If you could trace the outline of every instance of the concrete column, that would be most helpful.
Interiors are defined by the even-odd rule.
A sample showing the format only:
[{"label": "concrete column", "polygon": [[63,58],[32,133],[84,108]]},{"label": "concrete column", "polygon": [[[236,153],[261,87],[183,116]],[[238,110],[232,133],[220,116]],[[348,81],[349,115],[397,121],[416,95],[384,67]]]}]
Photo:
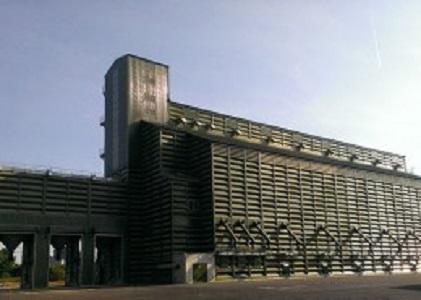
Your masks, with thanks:
[{"label": "concrete column", "polygon": [[82,285],[93,285],[95,282],[95,268],[94,255],[95,243],[94,234],[90,233],[85,233],[82,237]]},{"label": "concrete column", "polygon": [[98,275],[97,282],[101,284],[117,284],[122,282],[122,241],[120,237],[112,237],[100,236],[96,238],[96,242],[98,253],[97,268],[98,266]]},{"label": "concrete column", "polygon": [[111,239],[107,237],[98,237],[96,241],[97,247],[97,253],[98,257],[97,261],[98,275],[97,282],[100,284],[110,284],[112,280],[112,275],[114,270],[111,257],[112,253],[111,243]]},{"label": "concrete column", "polygon": [[34,238],[34,268],[33,272],[34,276],[34,281],[33,288],[44,288],[48,287],[49,261],[49,251],[50,239],[49,235],[46,230],[40,230],[39,232],[35,233]]},{"label": "concrete column", "polygon": [[80,271],[80,264],[79,241],[79,237],[67,237],[66,250],[66,278],[65,282],[66,286],[79,286],[80,278],[79,269]]},{"label": "concrete column", "polygon": [[113,238],[111,243],[110,264],[112,267],[112,283],[116,284],[121,283],[122,283],[122,277],[123,279],[122,272],[122,240],[119,238]]}]

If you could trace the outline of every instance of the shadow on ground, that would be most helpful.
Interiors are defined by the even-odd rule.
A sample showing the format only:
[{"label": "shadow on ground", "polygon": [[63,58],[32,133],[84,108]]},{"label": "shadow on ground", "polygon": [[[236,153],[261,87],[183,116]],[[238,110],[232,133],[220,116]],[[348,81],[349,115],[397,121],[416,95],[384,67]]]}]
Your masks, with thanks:
[{"label": "shadow on ground", "polygon": [[421,284],[418,284],[414,285],[407,285],[395,287],[391,288],[393,289],[401,289],[405,290],[420,291],[421,293]]}]

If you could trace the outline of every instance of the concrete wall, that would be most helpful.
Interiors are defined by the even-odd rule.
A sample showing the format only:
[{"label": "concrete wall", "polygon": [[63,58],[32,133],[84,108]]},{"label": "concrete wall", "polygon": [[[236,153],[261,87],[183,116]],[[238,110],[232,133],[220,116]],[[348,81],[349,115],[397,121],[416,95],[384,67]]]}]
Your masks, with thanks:
[{"label": "concrete wall", "polygon": [[133,147],[139,143],[136,134],[139,121],[144,121],[162,124],[166,124],[168,115],[167,108],[167,102],[169,97],[168,74],[168,66],[132,55],[125,55],[115,61],[105,76],[105,156],[105,175],[109,177],[116,173],[128,168],[130,163],[130,152]]}]

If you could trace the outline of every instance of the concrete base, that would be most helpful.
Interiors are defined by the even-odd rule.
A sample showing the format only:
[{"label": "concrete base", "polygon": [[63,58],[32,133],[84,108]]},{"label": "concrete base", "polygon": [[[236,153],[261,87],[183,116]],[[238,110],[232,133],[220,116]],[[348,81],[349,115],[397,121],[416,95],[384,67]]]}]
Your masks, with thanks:
[{"label": "concrete base", "polygon": [[193,276],[193,264],[207,264],[207,281],[209,282],[215,280],[215,259],[213,253],[178,253],[174,255],[173,260],[175,265],[175,269],[173,273],[173,283],[187,283],[191,284],[194,283]]}]

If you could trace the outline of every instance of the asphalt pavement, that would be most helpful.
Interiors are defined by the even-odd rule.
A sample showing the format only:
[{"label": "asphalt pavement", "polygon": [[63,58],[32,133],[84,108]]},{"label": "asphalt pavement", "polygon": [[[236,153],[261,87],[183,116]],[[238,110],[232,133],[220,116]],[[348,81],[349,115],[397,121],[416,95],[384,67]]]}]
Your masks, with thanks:
[{"label": "asphalt pavement", "polygon": [[57,288],[44,290],[24,291],[0,291],[0,300],[107,300],[143,300],[156,299],[187,300],[191,299],[218,300],[238,299],[245,300],[280,300],[284,299],[303,300],[360,300],[364,299],[371,300],[390,300],[394,299],[405,300],[421,300],[421,274],[399,274],[401,275],[352,276],[330,277],[326,278],[316,277],[258,281],[224,282],[205,283],[190,285],[160,285],[146,286],[108,287],[94,287],[77,289]]}]

